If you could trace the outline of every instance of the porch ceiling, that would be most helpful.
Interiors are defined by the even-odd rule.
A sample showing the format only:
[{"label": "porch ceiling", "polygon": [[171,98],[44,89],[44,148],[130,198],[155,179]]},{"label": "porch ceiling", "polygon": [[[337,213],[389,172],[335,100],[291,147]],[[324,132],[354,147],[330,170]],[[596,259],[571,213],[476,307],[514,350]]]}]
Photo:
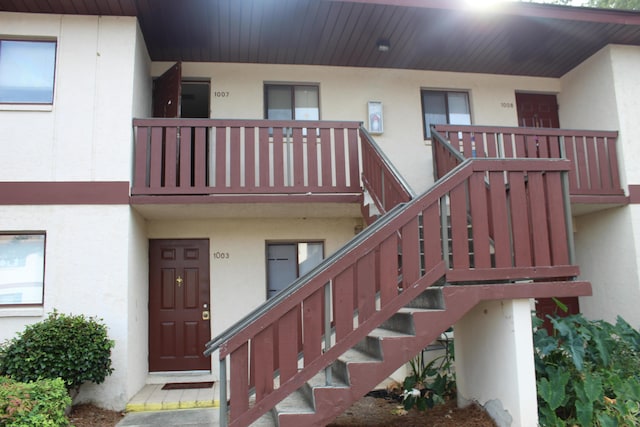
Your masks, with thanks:
[{"label": "porch ceiling", "polygon": [[[138,17],[153,61],[180,61],[298,64],[412,69],[560,77],[607,44],[640,45],[640,13],[524,3],[509,3],[492,12],[470,10],[463,1],[450,0],[104,0],[0,0],[0,11],[105,15],[126,15]],[[376,42],[382,39],[390,42],[389,52],[378,52]]]}]

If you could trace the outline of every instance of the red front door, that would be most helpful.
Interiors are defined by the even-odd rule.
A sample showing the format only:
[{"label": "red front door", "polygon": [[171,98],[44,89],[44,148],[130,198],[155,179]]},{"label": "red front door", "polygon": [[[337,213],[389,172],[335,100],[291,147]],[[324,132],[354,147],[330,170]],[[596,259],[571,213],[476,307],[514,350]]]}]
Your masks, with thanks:
[{"label": "red front door", "polygon": [[203,356],[205,345],[210,338],[209,257],[209,241],[205,239],[181,240],[149,240],[149,368],[150,372],[208,370],[212,369],[210,359]]},{"label": "red front door", "polygon": [[559,128],[559,121],[557,100],[555,95],[524,93],[516,93],[516,101],[518,116],[518,122],[520,127],[557,128]]}]

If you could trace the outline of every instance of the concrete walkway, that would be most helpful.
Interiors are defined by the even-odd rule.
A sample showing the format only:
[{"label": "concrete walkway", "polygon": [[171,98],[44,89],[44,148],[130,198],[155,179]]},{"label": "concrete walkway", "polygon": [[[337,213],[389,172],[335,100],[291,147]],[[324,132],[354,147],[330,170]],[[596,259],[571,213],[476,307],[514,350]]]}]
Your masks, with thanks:
[{"label": "concrete walkway", "polygon": [[219,408],[214,398],[217,394],[217,382],[213,388],[197,389],[162,390],[163,384],[149,384],[142,388],[131,400],[127,405],[125,418],[118,423],[116,427],[168,427],[172,426],[201,427],[219,426]]},{"label": "concrete walkway", "polygon": [[219,412],[218,408],[206,408],[202,409],[192,409],[168,410],[145,412],[136,412],[128,413],[123,420],[118,423],[116,427],[168,427],[172,426],[195,427],[204,427],[219,426]]}]

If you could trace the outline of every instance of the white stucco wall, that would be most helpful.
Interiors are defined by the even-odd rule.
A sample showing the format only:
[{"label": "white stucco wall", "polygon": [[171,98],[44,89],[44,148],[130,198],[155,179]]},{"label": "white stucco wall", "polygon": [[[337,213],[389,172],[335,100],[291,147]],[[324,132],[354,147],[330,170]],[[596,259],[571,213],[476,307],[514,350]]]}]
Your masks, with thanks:
[{"label": "white stucco wall", "polygon": [[[560,106],[560,119],[562,127],[601,130],[619,130],[618,158],[623,189],[629,184],[640,184],[640,173],[636,165],[640,157],[640,147],[635,136],[640,130],[638,115],[640,108],[640,89],[637,83],[637,71],[640,67],[640,48],[627,46],[607,46],[561,78],[562,90],[558,97]],[[640,325],[636,304],[640,296],[640,280],[638,270],[640,263],[640,210],[634,205],[589,214],[574,218],[577,262],[581,270],[581,278],[591,281],[593,288],[593,297],[580,298],[581,311],[589,318],[615,321],[616,315],[621,315],[634,326]]]},{"label": "white stucco wall", "polygon": [[455,364],[458,394],[458,404],[463,405],[474,401],[485,407],[500,427],[514,426],[525,427],[536,427],[538,419],[530,305],[529,300],[518,300],[490,301],[479,304],[454,326],[455,340]]},{"label": "white stucco wall", "polygon": [[[129,317],[128,306],[130,275],[128,271],[130,226],[132,222],[129,205],[119,206],[27,206],[3,207],[0,211],[0,223],[3,231],[46,231],[44,307],[38,309],[0,308],[0,342],[11,338],[27,324],[43,320],[54,308],[63,313],[82,314],[102,318],[107,325],[109,335],[116,343],[112,352],[113,374],[100,386],[84,385],[79,396],[81,400],[95,401],[112,408],[122,409],[130,396],[125,387],[129,373],[127,343],[129,338],[128,323]],[[140,303],[140,315],[146,311],[146,304]]]},{"label": "white stucco wall", "polygon": [[640,47],[632,46],[611,46],[610,49],[617,106],[616,107],[619,115],[619,124],[622,158],[621,167],[624,171],[623,184],[640,184],[640,169],[638,165],[640,161],[640,147],[637,136],[640,132],[640,122],[638,118],[640,114],[640,86],[638,82],[638,70],[640,70]]},{"label": "white stucco wall", "polygon": [[[473,124],[517,126],[517,113],[515,107],[515,91],[531,91],[555,93],[561,89],[559,79],[517,77],[462,73],[454,73],[384,69],[365,69],[349,67],[320,67],[288,65],[183,63],[183,77],[211,78],[211,114],[212,118],[264,119],[264,83],[305,83],[320,84],[320,116],[322,120],[348,120],[366,122],[368,101],[379,101],[383,102],[384,134],[373,136],[415,190],[419,192],[426,190],[433,181],[431,157],[431,148],[428,141],[424,141],[420,89],[458,90],[469,91]],[[152,75],[158,76],[173,64],[165,63],[152,63]],[[226,96],[215,96],[218,91]]]},{"label": "white stucco wall", "polygon": [[[221,218],[212,220],[174,221],[149,221],[148,226],[148,238],[210,238],[211,294],[212,336],[217,335],[266,300],[266,242],[289,241],[324,241],[325,258],[341,247],[354,236],[354,229],[361,222],[357,218],[331,218],[241,219]],[[229,258],[221,259],[214,256],[216,252],[229,253]]]},{"label": "white stucco wall", "polygon": [[638,272],[637,242],[640,242],[640,230],[634,219],[640,217],[640,207],[633,205],[625,207],[609,209],[605,211],[574,218],[577,262],[581,270],[581,277],[592,282],[593,297],[580,298],[580,309],[590,319],[603,319],[610,322],[615,322],[616,316],[620,315],[633,326],[640,327],[640,314],[637,307],[640,296],[640,290]]},{"label": "white stucco wall", "polygon": [[131,122],[137,25],[134,17],[76,16],[0,13],[0,31],[4,36],[35,38],[55,38],[57,42],[54,99],[53,106],[0,105],[0,120],[3,130],[0,134],[0,143],[4,150],[0,162],[0,181],[128,180],[131,175]]},{"label": "white stucco wall", "polygon": [[133,81],[132,104],[132,117],[136,118],[141,117],[151,117],[152,92],[151,61],[145,43],[144,37],[139,26],[136,24],[135,56],[134,58]]},{"label": "white stucco wall", "polygon": [[127,344],[126,359],[128,373],[126,380],[126,388],[127,398],[134,396],[145,384],[148,371],[148,344],[147,337],[149,336],[148,317],[148,241],[146,237],[147,229],[146,221],[136,212],[132,210],[128,233],[128,259],[127,270],[128,278],[127,301]]},{"label": "white stucco wall", "polygon": [[[127,363],[129,374],[126,379],[126,388],[127,398],[131,397],[143,387],[146,381],[148,370],[148,346],[146,337],[148,337],[148,247],[146,220],[137,212],[131,209],[131,217],[128,240],[128,261],[127,268],[129,285],[128,289],[127,310],[128,321],[127,334]],[[151,108],[151,93],[150,60],[141,31],[137,26],[134,71],[132,117],[149,117]]]},{"label": "white stucco wall", "polygon": [[616,97],[613,80],[613,72],[610,54],[610,47],[605,47],[561,78],[562,89],[558,96],[560,123],[563,128],[576,129],[609,130],[618,130],[619,126],[616,104]]}]

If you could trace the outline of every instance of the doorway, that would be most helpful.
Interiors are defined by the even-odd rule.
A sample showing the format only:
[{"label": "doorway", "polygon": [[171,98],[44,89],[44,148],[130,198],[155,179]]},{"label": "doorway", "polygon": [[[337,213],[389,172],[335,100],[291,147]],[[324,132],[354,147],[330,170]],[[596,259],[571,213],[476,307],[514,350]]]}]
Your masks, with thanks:
[{"label": "doorway", "polygon": [[210,371],[211,365],[210,358],[203,355],[206,344],[210,339],[210,312],[209,239],[186,239],[164,240],[151,239],[149,243],[149,372],[184,371]]},{"label": "doorway", "polygon": [[516,100],[518,119],[518,126],[523,127],[552,128],[559,128],[558,104],[557,103],[556,95],[529,93],[516,93]]},{"label": "doorway", "polygon": [[164,74],[154,80],[153,89],[153,117],[178,118],[210,118],[210,80],[198,78],[182,78],[182,72],[181,63],[179,62],[170,67]]}]

